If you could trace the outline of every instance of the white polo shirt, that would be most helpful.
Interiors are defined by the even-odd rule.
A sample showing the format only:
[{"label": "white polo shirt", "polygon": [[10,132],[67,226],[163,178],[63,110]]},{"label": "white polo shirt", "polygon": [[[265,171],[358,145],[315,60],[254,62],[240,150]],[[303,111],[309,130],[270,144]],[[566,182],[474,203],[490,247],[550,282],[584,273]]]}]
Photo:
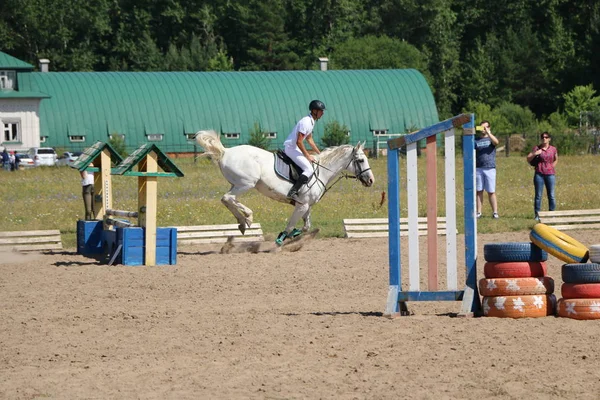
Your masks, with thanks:
[{"label": "white polo shirt", "polygon": [[305,137],[312,135],[314,124],[314,118],[309,114],[298,121],[298,122],[287,138],[284,142],[284,147],[290,147],[297,148],[297,140],[299,132],[305,135]]}]

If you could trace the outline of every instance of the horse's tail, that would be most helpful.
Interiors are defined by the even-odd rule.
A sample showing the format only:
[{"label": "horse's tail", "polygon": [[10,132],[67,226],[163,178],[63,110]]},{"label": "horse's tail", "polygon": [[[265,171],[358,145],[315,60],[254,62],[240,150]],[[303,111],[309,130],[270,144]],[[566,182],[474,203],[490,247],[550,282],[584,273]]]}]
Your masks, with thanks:
[{"label": "horse's tail", "polygon": [[197,132],[195,137],[196,141],[205,151],[205,156],[210,156],[213,161],[217,163],[221,160],[225,152],[225,148],[220,141],[219,134],[213,130],[206,131],[201,131]]}]

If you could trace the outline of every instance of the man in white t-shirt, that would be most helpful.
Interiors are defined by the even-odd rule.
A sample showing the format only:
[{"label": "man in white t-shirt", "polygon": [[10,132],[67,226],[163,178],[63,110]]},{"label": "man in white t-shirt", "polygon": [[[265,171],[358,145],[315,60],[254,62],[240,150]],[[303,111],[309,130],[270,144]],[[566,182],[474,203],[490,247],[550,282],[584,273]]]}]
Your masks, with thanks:
[{"label": "man in white t-shirt", "polygon": [[82,194],[84,203],[85,211],[85,220],[89,221],[94,219],[93,195],[94,189],[94,176],[93,172],[89,172],[84,170],[80,172],[82,188]]},{"label": "man in white t-shirt", "polygon": [[312,135],[315,122],[322,117],[326,108],[324,103],[319,100],[312,100],[309,105],[310,113],[299,121],[287,138],[284,143],[284,151],[303,171],[303,173],[292,187],[288,194],[288,198],[292,198],[296,196],[303,185],[307,183],[314,172],[311,162],[314,162],[314,157],[309,154],[304,144],[305,139],[317,154],[320,152],[313,139]]}]

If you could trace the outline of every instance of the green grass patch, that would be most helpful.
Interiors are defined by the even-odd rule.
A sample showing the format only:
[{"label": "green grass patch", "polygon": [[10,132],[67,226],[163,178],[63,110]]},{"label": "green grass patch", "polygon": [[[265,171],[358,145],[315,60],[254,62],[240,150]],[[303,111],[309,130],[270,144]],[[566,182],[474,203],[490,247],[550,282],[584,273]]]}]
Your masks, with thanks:
[{"label": "green grass patch", "polygon": [[[33,169],[10,172],[0,171],[1,190],[0,195],[3,211],[0,215],[0,225],[3,231],[46,229],[60,229],[66,247],[75,247],[76,221],[84,215],[79,173],[71,168],[40,167]],[[177,159],[176,164],[186,173],[184,178],[159,178],[158,215],[158,226],[190,225],[236,223],[235,219],[221,203],[220,198],[230,187],[215,165],[204,159],[195,163],[190,159]],[[364,188],[358,181],[341,179],[313,209],[312,218],[313,227],[321,228],[321,237],[343,237],[342,218],[368,218],[387,217],[387,181],[386,158],[369,160],[377,181],[372,188]],[[533,169],[526,162],[524,157],[499,157],[498,162],[497,191],[500,219],[492,220],[490,206],[484,193],[483,217],[479,220],[478,231],[484,233],[526,230],[533,226]],[[560,156],[557,171],[557,210],[597,208],[600,194],[600,174],[595,172],[598,156]],[[260,222],[268,240],[273,239],[284,228],[292,210],[291,206],[273,201],[252,190],[239,199],[253,210],[255,221]],[[131,177],[113,176],[113,208],[137,210],[137,180]],[[462,159],[457,157],[456,170],[458,230],[463,232],[463,172]],[[420,197],[419,202],[420,215],[426,215],[425,186],[425,157],[420,157],[418,167]],[[444,163],[441,157],[438,167],[438,206],[440,216],[445,214],[444,183]],[[406,191],[401,189],[401,214],[406,215]],[[405,163],[401,159],[402,185],[406,184]],[[381,192],[386,192],[386,201],[380,206]],[[543,199],[542,208],[547,210],[547,198]]]}]

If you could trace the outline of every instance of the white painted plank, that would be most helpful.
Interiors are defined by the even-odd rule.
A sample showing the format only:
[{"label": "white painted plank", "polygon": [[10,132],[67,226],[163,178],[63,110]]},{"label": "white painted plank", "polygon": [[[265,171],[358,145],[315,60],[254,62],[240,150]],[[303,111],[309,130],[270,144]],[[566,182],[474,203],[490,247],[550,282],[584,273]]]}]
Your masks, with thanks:
[{"label": "white painted plank", "polygon": [[[379,230],[383,230],[388,231],[389,224],[358,225],[351,225],[345,224],[345,231],[360,231]],[[419,230],[427,230],[427,224],[421,223],[417,225]],[[437,223],[437,229],[442,229],[440,228],[446,229],[448,224],[442,223]],[[406,224],[400,224],[400,231],[408,231],[408,225]]]},{"label": "white painted plank", "polygon": [[541,211],[538,213],[540,217],[564,216],[590,215],[600,215],[600,209],[591,209],[589,210],[572,210],[550,211]]},{"label": "white painted plank", "polygon": [[[178,245],[183,245],[204,244],[213,244],[226,243],[229,237],[210,237],[212,238],[194,239],[190,239],[178,240]],[[234,242],[251,242],[264,241],[264,237],[260,236],[246,237],[238,237],[234,237]]]},{"label": "white painted plank", "polygon": [[60,243],[61,241],[60,235],[57,237],[20,237],[4,238],[0,238],[0,244],[15,244],[46,243]]},{"label": "white painted plank", "polygon": [[[362,219],[343,219],[343,223],[351,225],[356,224],[388,224],[389,220],[388,218],[366,218]],[[427,217],[418,217],[417,220],[419,222],[427,222]],[[445,222],[447,218],[443,217],[436,217],[437,222]],[[405,223],[405,221],[401,221],[401,223]]]},{"label": "white painted plank", "polygon": [[[222,224],[220,225],[207,225],[185,226],[178,226],[174,227],[178,232],[191,231],[201,231],[224,230],[234,230],[239,232],[238,225],[236,224]],[[260,223],[253,223],[251,227],[246,229],[261,229]]]},{"label": "white painted plank", "polygon": [[194,232],[178,233],[178,239],[197,238],[216,237],[227,237],[231,236],[238,237],[246,237],[250,236],[263,235],[262,230],[247,230],[243,236],[241,232],[221,231],[206,231]]},{"label": "white painted plank", "polygon": [[[377,232],[349,232],[347,238],[388,238],[388,232],[379,231]],[[427,230],[419,231],[417,236],[423,236],[427,235]],[[401,237],[405,237],[409,236],[408,232],[403,231],[399,233]],[[438,230],[437,233],[439,235],[446,235],[446,230]]]},{"label": "white painted plank", "polygon": [[409,243],[408,250],[409,278],[409,291],[420,291],[420,273],[419,246],[418,209],[418,184],[417,143],[412,143],[407,146],[406,168],[407,182],[407,195],[408,217],[408,239]]},{"label": "white painted plank", "polygon": [[60,235],[60,230],[34,230],[32,231],[8,231],[0,232],[0,237],[13,237],[34,236],[41,236]]},{"label": "white painted plank", "polygon": [[558,230],[568,230],[583,229],[581,230],[590,229],[600,229],[600,223],[596,224],[592,223],[593,224],[580,224],[558,225],[548,225]]},{"label": "white painted plank", "polygon": [[456,212],[456,181],[455,158],[455,132],[453,128],[445,132],[445,189],[446,221],[447,234],[446,235],[446,260],[447,284],[448,290],[454,291],[458,289],[457,274],[457,237],[456,233],[457,229]]},{"label": "white painted plank", "polygon": [[0,249],[8,250],[29,251],[55,250],[59,250],[63,248],[61,243],[48,243],[44,244],[30,245],[25,244],[19,245],[0,245]]},{"label": "white painted plank", "polygon": [[541,222],[545,224],[550,225],[560,223],[587,223],[600,222],[600,216],[570,216],[568,217],[541,217]]}]

